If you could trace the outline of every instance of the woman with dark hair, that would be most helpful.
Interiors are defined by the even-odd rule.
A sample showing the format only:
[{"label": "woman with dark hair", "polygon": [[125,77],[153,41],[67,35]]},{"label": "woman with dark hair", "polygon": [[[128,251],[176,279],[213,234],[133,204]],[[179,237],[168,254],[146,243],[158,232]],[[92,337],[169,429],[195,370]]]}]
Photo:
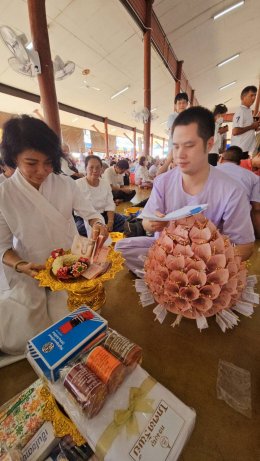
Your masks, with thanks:
[{"label": "woman with dark hair", "polygon": [[151,178],[150,180],[149,173],[147,166],[147,160],[145,156],[141,156],[139,160],[139,166],[135,174],[135,184],[141,187],[142,188],[152,188],[153,184],[153,182]]},{"label": "woman with dark hair", "polygon": [[93,226],[98,227],[100,233],[107,235],[107,231],[103,224],[103,218],[79,190],[71,179],[60,174],[60,164],[62,153],[59,138],[43,121],[25,115],[9,120],[4,127],[1,148],[2,157],[5,164],[16,169],[15,173],[0,186],[0,314],[0,351],[14,355],[24,352],[26,341],[67,313],[65,292],[54,292],[40,287],[33,277],[44,267],[43,265],[53,249],[62,247],[69,250],[77,230],[72,214],[73,209]]},{"label": "woman with dark hair", "polygon": [[214,143],[208,155],[208,159],[209,163],[213,166],[217,165],[219,159],[219,155],[221,147],[222,141],[222,134],[224,134],[223,128],[221,128],[221,126],[223,122],[223,115],[227,113],[228,109],[227,108],[224,104],[219,104],[215,106],[213,113],[215,124]]},{"label": "woman with dark hair", "polygon": [[[123,232],[126,217],[115,212],[115,204],[113,198],[111,187],[108,182],[101,178],[102,170],[102,161],[98,156],[92,155],[85,158],[86,177],[77,180],[76,184],[84,195],[90,200],[94,207],[104,218],[109,231],[119,232]],[[80,234],[84,236],[84,227],[82,227],[82,220],[78,220],[76,216],[76,223]]]}]

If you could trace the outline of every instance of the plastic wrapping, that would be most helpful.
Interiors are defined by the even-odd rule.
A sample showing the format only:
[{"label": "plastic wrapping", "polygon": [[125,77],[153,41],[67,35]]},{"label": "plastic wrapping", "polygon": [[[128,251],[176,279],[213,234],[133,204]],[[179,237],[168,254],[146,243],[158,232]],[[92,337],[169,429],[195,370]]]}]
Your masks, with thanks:
[{"label": "plastic wrapping", "polygon": [[102,382],[106,384],[108,389],[109,393],[113,393],[120,386],[124,379],[126,375],[126,368],[114,355],[109,352],[102,346],[97,346],[92,350],[84,361],[85,365],[94,373],[99,377]]},{"label": "plastic wrapping", "polygon": [[218,399],[223,400],[231,407],[240,413],[250,418],[252,414],[251,401],[251,381],[250,372],[244,369],[240,368],[235,365],[231,363],[220,360],[218,368],[217,387],[217,395]]},{"label": "plastic wrapping", "polygon": [[176,461],[189,437],[193,429],[196,416],[195,412],[183,403],[168,390],[152,378],[138,365],[134,371],[128,375],[116,393],[109,397],[100,413],[91,420],[87,419],[86,415],[68,398],[61,382],[50,384],[51,391],[73,421],[83,436],[88,442],[100,461],[131,461],[136,460],[149,461],[153,460],[160,461]]},{"label": "plastic wrapping", "polygon": [[107,388],[95,374],[84,365],[81,363],[77,363],[71,368],[65,368],[62,372],[64,386],[73,396],[86,414],[88,418],[91,418],[99,412],[103,406],[107,395]]},{"label": "plastic wrapping", "polygon": [[75,445],[72,440],[67,440],[68,438],[66,435],[52,451],[49,455],[44,461],[81,461],[85,460],[86,461],[91,461],[95,460],[93,451],[87,443],[83,445],[79,446]]},{"label": "plastic wrapping", "polygon": [[140,364],[142,360],[142,348],[139,346],[131,342],[131,341],[108,327],[106,338],[103,345],[106,349],[114,355],[121,361],[122,361],[129,371],[133,370],[137,366],[138,362]]}]

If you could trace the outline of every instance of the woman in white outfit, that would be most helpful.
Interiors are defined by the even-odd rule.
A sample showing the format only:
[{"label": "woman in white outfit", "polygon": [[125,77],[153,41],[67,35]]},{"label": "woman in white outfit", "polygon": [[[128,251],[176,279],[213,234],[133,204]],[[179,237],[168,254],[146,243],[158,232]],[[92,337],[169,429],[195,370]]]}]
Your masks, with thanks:
[{"label": "woman in white outfit", "polygon": [[153,182],[151,178],[150,180],[149,173],[147,166],[147,161],[145,156],[141,156],[139,160],[139,167],[136,171],[135,176],[135,184],[143,188],[152,188],[153,184]]},{"label": "woman in white outfit", "polygon": [[[124,224],[126,220],[126,217],[114,211],[116,207],[114,201],[110,184],[105,179],[101,178],[102,170],[102,161],[98,156],[92,155],[85,158],[86,177],[76,180],[76,184],[81,191],[91,202],[96,210],[101,213],[107,225],[109,232],[124,232]],[[84,236],[85,227],[81,218],[76,217],[75,219],[79,233]]]},{"label": "woman in white outfit", "polygon": [[24,352],[27,340],[59,319],[67,313],[66,292],[52,292],[48,289],[42,288],[34,277],[44,266],[43,265],[53,249],[60,248],[69,249],[77,230],[72,214],[74,210],[92,225],[98,226],[100,232],[107,236],[107,230],[103,223],[103,218],[76,186],[74,180],[59,174],[62,153],[59,138],[43,121],[25,115],[9,120],[4,127],[1,148],[2,158],[6,165],[17,169],[12,177],[0,184],[0,347],[0,351],[14,355]]}]

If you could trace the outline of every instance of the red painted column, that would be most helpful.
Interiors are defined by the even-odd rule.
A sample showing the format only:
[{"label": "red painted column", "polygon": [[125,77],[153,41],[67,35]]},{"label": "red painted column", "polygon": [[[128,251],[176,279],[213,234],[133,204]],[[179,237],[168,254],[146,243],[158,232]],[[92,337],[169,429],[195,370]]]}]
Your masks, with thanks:
[{"label": "red painted column", "polygon": [[[153,0],[146,0],[146,20],[145,24],[146,30],[144,34],[144,105],[150,112],[151,108],[151,26],[152,6]],[[147,123],[144,124],[144,155],[147,156],[149,155],[150,139],[150,132],[151,120],[150,115]]]},{"label": "red painted column", "polygon": [[195,91],[196,90],[192,89],[191,94],[190,106],[192,107],[194,102],[194,97]]},{"label": "red painted column", "polygon": [[107,116],[104,120],[105,134],[105,143],[106,157],[108,160],[109,156],[109,146],[108,131],[108,127]]},{"label": "red painted column", "polygon": [[53,65],[51,58],[51,54],[49,40],[46,15],[45,0],[27,0],[28,5],[29,17],[32,39],[34,50],[38,52],[39,54],[41,66],[41,74],[37,75],[38,79],[40,93],[41,103],[43,109],[44,119],[47,124],[56,132],[59,137],[61,136],[61,132],[58,105],[54,78]]},{"label": "red painted column", "polygon": [[175,96],[179,93],[181,92],[181,80],[182,66],[184,61],[178,61],[177,64],[177,70],[175,86]]},{"label": "red painted column", "polygon": [[153,134],[151,134],[151,158],[153,155]]},{"label": "red painted column", "polygon": [[253,111],[253,116],[257,116],[258,112],[259,112],[260,98],[260,83],[259,86],[256,99],[255,104],[254,113]]},{"label": "red painted column", "polygon": [[134,157],[134,161],[136,158],[136,153],[137,155],[136,146],[136,127],[134,127],[133,132],[133,145]]}]

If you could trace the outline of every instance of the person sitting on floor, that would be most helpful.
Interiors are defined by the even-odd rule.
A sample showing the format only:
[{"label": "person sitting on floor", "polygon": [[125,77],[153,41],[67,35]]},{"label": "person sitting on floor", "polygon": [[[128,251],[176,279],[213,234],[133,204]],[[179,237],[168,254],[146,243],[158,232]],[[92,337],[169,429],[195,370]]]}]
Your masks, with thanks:
[{"label": "person sitting on floor", "polygon": [[240,161],[240,166],[250,171],[251,171],[258,176],[260,176],[260,152],[256,153],[258,154],[252,156],[252,158],[244,159]]},{"label": "person sitting on floor", "polygon": [[153,180],[156,176],[158,172],[160,164],[160,160],[158,156],[157,158],[153,159],[151,165],[149,169],[149,178]]},{"label": "person sitting on floor", "polygon": [[79,178],[83,177],[83,174],[79,172],[74,163],[70,155],[70,149],[68,145],[68,144],[63,143],[62,146],[62,150],[63,154],[61,160],[61,167],[62,173],[70,177],[75,180]]},{"label": "person sitting on floor", "polygon": [[[86,157],[85,161],[86,177],[77,180],[76,184],[83,193],[93,205],[96,210],[104,217],[109,232],[123,232],[126,219],[126,217],[115,212],[115,205],[110,185],[105,180],[101,178],[102,168],[102,161],[98,156],[94,155]],[[76,215],[75,219],[78,230],[81,235],[87,236],[87,234],[83,219]]]},{"label": "person sitting on floor", "polygon": [[147,166],[147,160],[145,156],[141,156],[139,160],[139,167],[136,172],[135,175],[135,184],[142,188],[152,188],[152,180],[149,176],[149,172]]},{"label": "person sitting on floor", "polygon": [[[250,206],[245,192],[238,183],[208,163],[208,154],[214,142],[215,123],[213,115],[208,109],[197,106],[188,109],[179,114],[172,127],[173,141],[173,153],[176,167],[164,174],[157,176],[149,199],[144,209],[148,215],[159,213],[164,215],[188,205],[209,204],[204,214],[209,219],[218,227],[220,231],[229,237],[232,243],[236,245],[238,254],[245,260],[249,258],[253,251],[254,233],[250,215]],[[116,244],[116,250],[121,251],[129,269],[139,276],[143,274],[143,261],[150,247],[157,238],[159,233],[167,226],[168,222],[144,219],[143,226],[147,232],[154,233],[154,237],[140,237],[124,239]]]},{"label": "person sitting on floor", "polygon": [[110,185],[112,190],[113,197],[116,204],[126,201],[131,201],[137,192],[133,190],[124,186],[123,174],[129,169],[129,165],[127,161],[123,159],[118,161],[115,165],[111,166],[105,170],[103,177]]},{"label": "person sitting on floor", "polygon": [[260,178],[252,172],[241,167],[240,164],[240,159],[243,153],[242,149],[237,146],[230,146],[221,156],[220,161],[217,167],[219,169],[235,180],[238,181],[247,194],[248,200],[252,207],[251,212],[251,217],[253,224],[256,238],[260,238]]},{"label": "person sitting on floor", "polygon": [[15,355],[24,353],[27,341],[54,322],[67,315],[67,293],[63,291],[54,292],[39,285],[38,281],[34,280],[35,275],[43,268],[46,260],[55,248],[70,249],[77,230],[72,214],[73,209],[101,234],[107,237],[108,233],[103,218],[93,207],[90,201],[84,196],[71,179],[61,174],[61,164],[62,152],[59,138],[44,122],[35,118],[24,115],[9,120],[4,126],[1,147],[1,154],[6,165],[17,169],[12,176],[1,184],[0,191],[0,352]]},{"label": "person sitting on floor", "polygon": [[12,168],[5,164],[1,158],[0,159],[0,184],[10,177],[12,176],[15,171],[15,168]]}]

